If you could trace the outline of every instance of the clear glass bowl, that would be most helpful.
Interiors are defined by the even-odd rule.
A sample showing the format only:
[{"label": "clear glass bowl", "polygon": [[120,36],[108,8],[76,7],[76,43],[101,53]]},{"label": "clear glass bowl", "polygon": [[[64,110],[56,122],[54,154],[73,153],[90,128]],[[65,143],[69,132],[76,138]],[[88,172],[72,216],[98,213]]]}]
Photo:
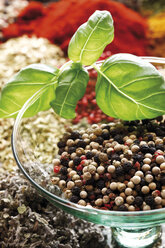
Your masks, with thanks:
[{"label": "clear glass bowl", "polygon": [[[125,212],[101,210],[90,207],[84,207],[73,203],[63,198],[60,194],[59,188],[51,184],[51,177],[53,174],[53,168],[52,159],[55,155],[57,150],[56,144],[60,135],[57,135],[54,131],[57,126],[57,117],[53,112],[49,111],[44,113],[44,117],[39,114],[32,118],[23,118],[24,113],[26,112],[31,102],[35,101],[35,97],[27,101],[17,116],[13,130],[12,141],[13,154],[20,169],[25,176],[41,195],[42,195],[54,205],[71,214],[79,218],[95,223],[107,226],[112,227],[113,236],[122,247],[147,247],[160,237],[161,233],[160,223],[165,223],[165,208],[148,211]],[[145,60],[150,62],[163,72],[163,68],[165,69],[165,58],[147,57],[141,57]],[[62,135],[63,129],[67,125],[64,120],[64,126],[62,123],[58,128]],[[89,66],[87,70],[92,70]],[[98,62],[99,66],[102,62]]]}]

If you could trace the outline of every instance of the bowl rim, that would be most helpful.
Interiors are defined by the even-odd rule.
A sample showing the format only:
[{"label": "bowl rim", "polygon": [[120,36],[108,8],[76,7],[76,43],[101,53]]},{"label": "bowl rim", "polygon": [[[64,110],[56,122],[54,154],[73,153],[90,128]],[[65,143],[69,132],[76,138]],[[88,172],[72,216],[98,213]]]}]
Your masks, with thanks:
[{"label": "bowl rim", "polygon": [[[70,201],[64,198],[58,196],[52,193],[41,186],[34,180],[31,177],[24,168],[17,154],[16,141],[17,134],[23,115],[27,109],[30,105],[33,99],[31,97],[23,106],[21,110],[19,112],[16,118],[12,132],[11,139],[11,144],[14,157],[19,168],[25,176],[35,188],[36,188],[41,192],[42,192],[49,197],[47,198],[53,199],[53,200],[61,205],[65,206],[74,210],[77,210],[94,214],[99,214],[116,217],[124,216],[127,217],[137,217],[151,215],[155,215],[163,213],[165,213],[165,208],[143,211],[125,211],[107,210],[97,209],[93,207],[89,206],[82,206],[78,204],[70,202]],[[165,64],[165,58],[148,56],[137,56],[151,63],[161,64]],[[104,60],[101,60],[95,63],[99,64],[98,65],[102,64]],[[87,65],[86,69],[89,70],[93,68],[94,67],[88,66]]]}]

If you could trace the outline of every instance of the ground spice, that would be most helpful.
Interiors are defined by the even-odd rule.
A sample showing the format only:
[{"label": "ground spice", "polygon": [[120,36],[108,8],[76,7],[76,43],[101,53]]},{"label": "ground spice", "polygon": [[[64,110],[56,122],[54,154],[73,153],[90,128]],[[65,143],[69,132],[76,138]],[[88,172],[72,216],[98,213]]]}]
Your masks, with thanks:
[{"label": "ground spice", "polygon": [[73,34],[82,23],[86,22],[90,15],[96,10],[106,10],[110,11],[112,15],[114,20],[115,32],[115,39],[106,49],[111,51],[113,53],[122,52],[126,52],[131,53],[137,55],[146,55],[146,49],[147,45],[146,36],[147,25],[146,20],[142,17],[136,12],[126,7],[122,4],[114,1],[106,0],[90,0],[92,1],[84,0],[77,1],[75,0],[62,0],[55,3],[50,4],[45,7],[40,3],[36,2],[30,2],[28,6],[20,13],[16,22],[16,23],[10,25],[3,30],[3,34],[6,39],[19,36],[25,34],[31,35],[35,34],[39,37],[44,37],[48,39],[52,42],[60,45],[62,49],[66,52],[69,41]]},{"label": "ground spice", "polygon": [[151,55],[163,57],[165,56],[165,42],[164,44],[165,36],[165,11],[160,13],[159,13],[150,17],[148,20],[148,24],[149,28],[148,37],[150,45],[149,46],[149,52]]}]

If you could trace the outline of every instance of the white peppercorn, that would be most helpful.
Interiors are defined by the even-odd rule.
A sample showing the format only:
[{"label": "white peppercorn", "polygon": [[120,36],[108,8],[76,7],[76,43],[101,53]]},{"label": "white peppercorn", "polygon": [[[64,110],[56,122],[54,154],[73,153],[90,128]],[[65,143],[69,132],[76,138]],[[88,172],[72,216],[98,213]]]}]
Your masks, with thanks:
[{"label": "white peppercorn", "polygon": [[82,206],[86,206],[86,202],[85,201],[81,199],[81,200],[78,201],[78,204]]},{"label": "white peppercorn", "polygon": [[69,181],[67,184],[67,188],[70,189],[72,189],[75,185],[76,184],[72,181]]},{"label": "white peppercorn", "polygon": [[115,167],[114,165],[109,165],[107,169],[108,172],[110,173],[114,173],[116,168]]},{"label": "white peppercorn", "polygon": [[162,202],[162,198],[159,196],[158,196],[154,198],[154,200],[156,204],[156,205],[160,205]]},{"label": "white peppercorn", "polygon": [[156,162],[159,164],[163,164],[161,163],[165,162],[165,160],[164,156],[160,155],[159,154],[156,158]]},{"label": "white peppercorn", "polygon": [[83,199],[85,199],[87,196],[88,195],[86,191],[84,191],[84,190],[80,192],[80,197]]},{"label": "white peppercorn", "polygon": [[141,177],[139,176],[135,176],[131,178],[131,181],[135,184],[139,184],[141,180]]},{"label": "white peppercorn", "polygon": [[120,196],[119,196],[115,198],[115,204],[118,206],[122,205],[124,203],[124,199]]},{"label": "white peppercorn", "polygon": [[97,169],[97,173],[99,174],[103,174],[105,170],[104,166],[99,166]]},{"label": "white peppercorn", "polygon": [[117,188],[117,183],[116,182],[112,182],[111,184],[110,182],[110,189],[112,190],[116,190]]},{"label": "white peppercorn", "polygon": [[132,204],[133,203],[135,198],[133,197],[135,196],[130,195],[126,197],[126,201],[128,204]]},{"label": "white peppercorn", "polygon": [[101,205],[102,207],[103,202],[104,201],[100,198],[99,198],[95,201],[95,205],[100,207]]},{"label": "white peppercorn", "polygon": [[151,191],[150,190],[148,186],[143,186],[141,189],[141,190],[143,194],[147,194]]}]

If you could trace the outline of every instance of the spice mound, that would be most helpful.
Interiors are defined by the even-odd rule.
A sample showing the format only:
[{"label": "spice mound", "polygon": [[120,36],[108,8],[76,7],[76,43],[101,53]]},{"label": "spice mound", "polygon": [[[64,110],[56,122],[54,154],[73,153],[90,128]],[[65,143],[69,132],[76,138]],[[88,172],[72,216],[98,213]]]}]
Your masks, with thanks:
[{"label": "spice mound", "polygon": [[161,116],[154,120],[149,120],[125,122],[119,122],[99,125],[94,123],[89,129],[79,131],[68,129],[61,140],[58,142],[59,152],[59,157],[53,160],[55,176],[52,177],[52,183],[59,186],[63,193],[65,198],[69,199],[72,202],[77,203],[83,206],[90,206],[105,210],[132,211],[147,210],[156,209],[165,207],[165,122]]}]

